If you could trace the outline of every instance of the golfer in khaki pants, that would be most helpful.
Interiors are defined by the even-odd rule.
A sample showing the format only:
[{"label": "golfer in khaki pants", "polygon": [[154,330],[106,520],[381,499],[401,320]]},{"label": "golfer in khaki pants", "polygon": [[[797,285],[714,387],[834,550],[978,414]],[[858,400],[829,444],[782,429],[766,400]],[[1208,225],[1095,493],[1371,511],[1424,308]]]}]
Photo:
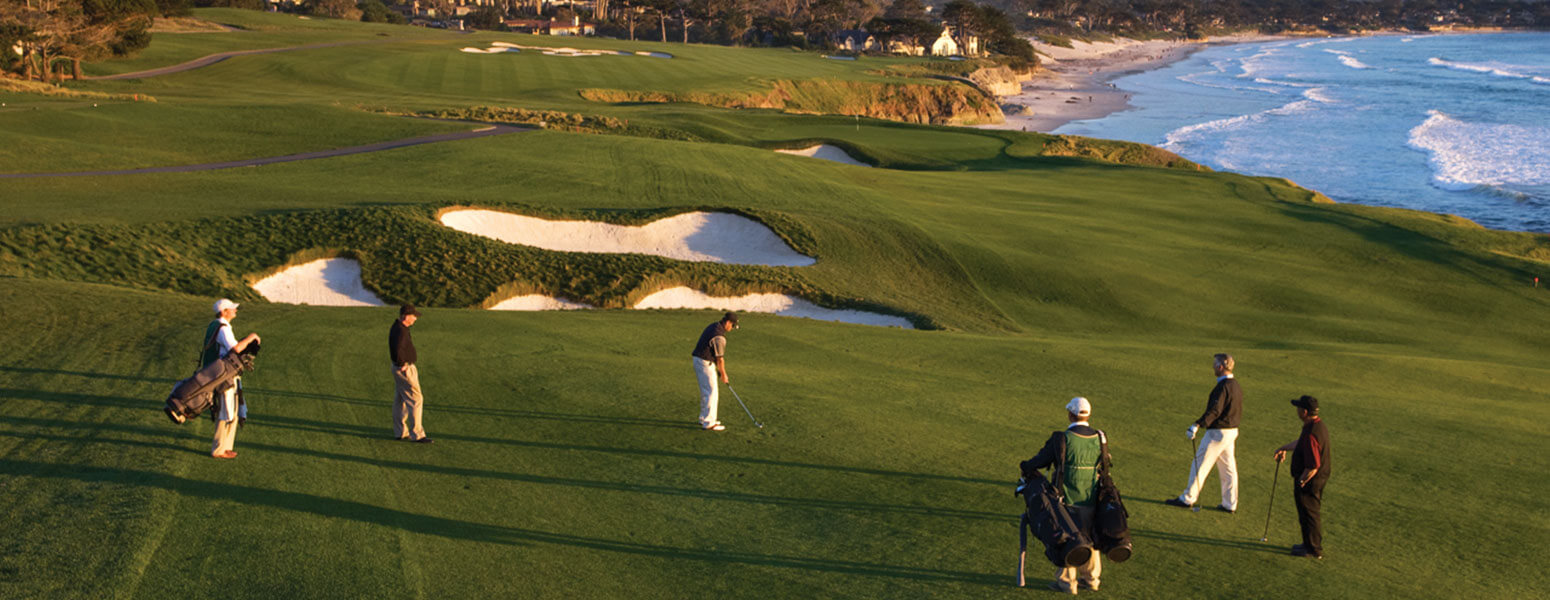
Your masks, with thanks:
[{"label": "golfer in khaki pants", "polygon": [[390,329],[389,342],[390,355],[395,386],[395,394],[393,410],[394,422],[393,437],[397,439],[431,444],[432,439],[426,436],[422,421],[423,401],[416,364],[417,355],[409,329],[417,320],[421,313],[412,305],[401,306],[399,318]]}]

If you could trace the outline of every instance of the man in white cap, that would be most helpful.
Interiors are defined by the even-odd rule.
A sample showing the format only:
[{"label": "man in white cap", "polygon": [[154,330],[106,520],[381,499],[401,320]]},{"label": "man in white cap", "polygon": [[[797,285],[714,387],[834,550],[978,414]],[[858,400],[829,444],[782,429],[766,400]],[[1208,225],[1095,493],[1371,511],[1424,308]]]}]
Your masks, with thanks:
[{"label": "man in white cap", "polygon": [[[1060,491],[1063,501],[1075,523],[1092,537],[1100,462],[1104,451],[1104,433],[1090,426],[1091,403],[1084,397],[1074,397],[1066,405],[1069,423],[1066,429],[1053,432],[1043,448],[1032,458],[1021,463],[1022,472],[1027,476],[1040,469],[1056,466],[1051,482]],[[1100,584],[1101,566],[1099,552],[1093,551],[1087,564],[1059,569],[1055,581],[1050,583],[1050,588],[1063,593],[1076,594],[1079,588],[1097,591]]]},{"label": "man in white cap", "polygon": [[[223,297],[212,306],[217,316],[208,326],[204,338],[204,348],[201,354],[201,368],[210,364],[231,352],[242,352],[252,343],[261,343],[258,333],[250,333],[239,342],[232,333],[231,320],[237,316],[238,304]],[[234,459],[237,454],[233,449],[238,419],[246,418],[246,405],[239,407],[239,398],[241,378],[237,376],[229,386],[216,390],[212,415],[216,423],[212,446],[212,457],[222,459]]]}]

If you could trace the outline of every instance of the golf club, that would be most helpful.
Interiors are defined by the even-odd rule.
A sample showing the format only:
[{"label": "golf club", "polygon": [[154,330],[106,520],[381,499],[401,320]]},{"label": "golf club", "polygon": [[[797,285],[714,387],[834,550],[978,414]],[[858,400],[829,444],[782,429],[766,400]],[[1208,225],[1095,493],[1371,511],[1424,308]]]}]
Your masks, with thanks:
[{"label": "golf club", "polygon": [[[1197,441],[1192,437],[1190,440],[1192,449],[1191,454],[1191,463],[1193,467],[1198,452]],[[1192,506],[1192,511],[1198,513],[1200,510],[1198,499]]]},{"label": "golf club", "polygon": [[1267,517],[1264,534],[1261,539],[1262,542],[1268,542],[1268,531],[1274,504],[1275,490],[1278,483],[1279,471],[1279,465],[1284,457],[1277,457],[1276,462],[1275,475],[1273,479],[1273,483],[1269,505],[1267,509]]},{"label": "golf club", "polygon": [[762,429],[764,425],[757,420],[737,393],[730,383],[727,384],[728,389],[732,392],[735,398],[753,422],[756,427]]}]

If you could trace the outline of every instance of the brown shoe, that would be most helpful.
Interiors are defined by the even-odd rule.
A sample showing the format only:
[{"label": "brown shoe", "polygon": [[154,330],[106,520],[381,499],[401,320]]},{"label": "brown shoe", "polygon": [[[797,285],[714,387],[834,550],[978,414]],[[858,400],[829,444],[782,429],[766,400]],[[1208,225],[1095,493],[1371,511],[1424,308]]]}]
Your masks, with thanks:
[{"label": "brown shoe", "polygon": [[211,458],[224,459],[232,459],[236,458],[236,453],[233,451],[227,451],[220,453],[213,453]]}]

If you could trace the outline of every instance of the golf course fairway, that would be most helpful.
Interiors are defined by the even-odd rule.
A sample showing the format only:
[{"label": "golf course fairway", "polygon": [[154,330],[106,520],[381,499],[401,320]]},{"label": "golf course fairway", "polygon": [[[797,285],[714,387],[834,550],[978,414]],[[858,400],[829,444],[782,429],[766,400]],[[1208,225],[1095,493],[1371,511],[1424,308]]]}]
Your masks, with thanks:
[{"label": "golf course fairway", "polygon": [[[1092,424],[1106,432],[1134,538],[1133,558],[1103,565],[1101,598],[1536,598],[1550,588],[1542,558],[1550,553],[1550,289],[1550,239],[1486,229],[1452,216],[1333,203],[1288,181],[1208,171],[1161,150],[1122,142],[926,125],[826,111],[716,108],[710,100],[759,93],[780,81],[848,82],[831,88],[959,84],[887,75],[883,67],[928,59],[823,60],[820,53],[574,38],[574,48],[669,53],[673,58],[465,53],[463,47],[558,45],[532,35],[446,32],[207,8],[194,14],[244,31],[159,36],[136,58],[88,65],[87,74],[134,73],[234,50],[366,41],[232,58],[155,78],[66,82],[66,96],[0,90],[0,172],[11,174],[133,169],[285,156],[514,123],[533,130],[238,169],[0,180],[0,523],[0,598],[1042,598],[1055,570],[1031,547],[1028,589],[1017,589],[1018,465],[1066,422],[1064,403],[1080,394],[1093,402]],[[456,231],[436,219],[453,206],[633,227],[700,210],[752,219],[814,264],[784,267],[547,250]],[[680,286],[719,297],[769,292],[909,320],[914,330],[745,313],[728,340],[727,371],[760,430],[724,389],[718,434],[697,428],[698,393],[687,355],[716,311],[626,310],[651,294]],[[234,333],[260,333],[264,349],[243,384],[251,415],[236,437],[237,460],[212,460],[209,417],[174,426],[161,411],[172,384],[193,372],[212,302],[224,296],[242,303]],[[1233,353],[1246,399],[1237,449],[1241,501],[1236,515],[1163,506],[1184,487],[1191,452],[1185,429],[1204,410],[1214,352]],[[1288,481],[1270,455],[1300,431],[1290,398],[1319,397],[1336,463],[1324,495],[1325,559],[1288,556],[1299,534]],[[364,287],[389,307],[311,306],[268,302],[251,285],[286,268],[335,257],[357,261]],[[392,441],[388,329],[405,301],[424,311],[414,328],[430,445]],[[481,308],[533,293],[597,309],[508,312]],[[675,94],[708,102],[591,102],[585,88]],[[876,169],[774,153],[828,143]],[[1214,474],[1200,497],[1209,508],[1218,496]],[[847,106],[838,97],[806,99],[814,106]]]}]

